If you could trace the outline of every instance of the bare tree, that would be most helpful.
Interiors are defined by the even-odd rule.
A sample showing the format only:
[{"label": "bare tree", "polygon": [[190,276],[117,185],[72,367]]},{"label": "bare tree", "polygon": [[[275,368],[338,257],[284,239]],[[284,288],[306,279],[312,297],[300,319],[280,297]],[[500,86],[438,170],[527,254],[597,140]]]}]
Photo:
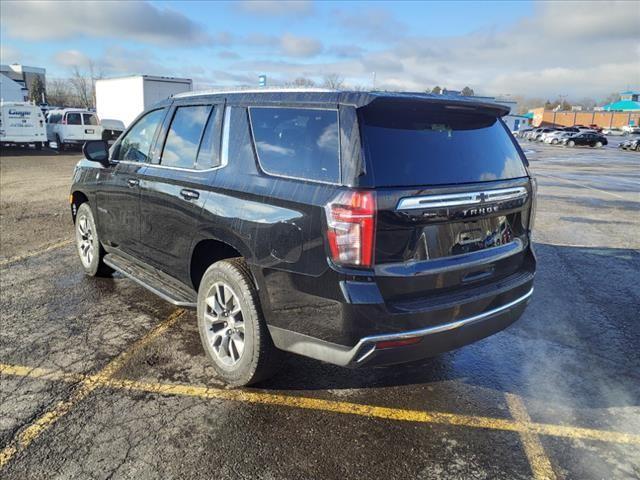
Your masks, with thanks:
[{"label": "bare tree", "polygon": [[64,107],[76,106],[73,97],[73,88],[69,79],[49,79],[47,82],[47,101],[50,105]]},{"label": "bare tree", "polygon": [[93,95],[91,87],[91,80],[81,72],[79,68],[76,65],[73,69],[70,82],[74,92],[76,99],[81,107],[88,108],[92,108],[93,99]]},{"label": "bare tree", "polygon": [[337,74],[333,73],[324,76],[323,83],[323,87],[331,89],[338,90],[342,89],[344,85],[344,78]]},{"label": "bare tree", "polygon": [[467,86],[466,86],[462,89],[461,94],[463,96],[474,96],[474,90]]},{"label": "bare tree", "polygon": [[287,84],[288,86],[301,87],[313,87],[316,85],[315,81],[309,78],[305,77],[298,77],[292,82]]},{"label": "bare tree", "polygon": [[98,79],[103,78],[103,74],[101,70],[97,69],[93,61],[90,61],[87,66],[87,72],[83,71],[77,66],[73,66],[72,75],[69,80],[74,93],[79,107],[80,106],[88,109],[91,108],[95,108],[96,103],[95,92],[95,84]]}]

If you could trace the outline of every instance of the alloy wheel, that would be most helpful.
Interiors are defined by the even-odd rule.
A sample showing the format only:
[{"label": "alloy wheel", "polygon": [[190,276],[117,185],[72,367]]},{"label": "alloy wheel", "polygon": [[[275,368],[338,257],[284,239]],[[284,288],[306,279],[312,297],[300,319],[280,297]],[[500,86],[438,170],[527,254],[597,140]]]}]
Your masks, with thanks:
[{"label": "alloy wheel", "polygon": [[241,307],[237,296],[230,286],[223,282],[216,282],[210,289],[206,296],[204,317],[206,328],[207,339],[220,363],[230,368],[239,362],[243,354],[245,346],[245,325]]},{"label": "alloy wheel", "polygon": [[86,215],[81,215],[76,222],[76,235],[78,251],[83,265],[88,268],[91,266],[95,253],[95,237],[91,223]]}]

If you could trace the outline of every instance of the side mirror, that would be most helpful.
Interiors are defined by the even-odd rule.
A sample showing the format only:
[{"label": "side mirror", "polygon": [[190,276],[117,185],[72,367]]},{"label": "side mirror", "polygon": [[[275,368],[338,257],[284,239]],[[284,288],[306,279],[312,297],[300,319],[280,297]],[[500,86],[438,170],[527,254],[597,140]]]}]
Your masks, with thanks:
[{"label": "side mirror", "polygon": [[109,158],[109,148],[107,142],[100,140],[87,141],[89,142],[84,143],[82,150],[85,157],[88,160],[97,162],[106,167],[110,165]]}]

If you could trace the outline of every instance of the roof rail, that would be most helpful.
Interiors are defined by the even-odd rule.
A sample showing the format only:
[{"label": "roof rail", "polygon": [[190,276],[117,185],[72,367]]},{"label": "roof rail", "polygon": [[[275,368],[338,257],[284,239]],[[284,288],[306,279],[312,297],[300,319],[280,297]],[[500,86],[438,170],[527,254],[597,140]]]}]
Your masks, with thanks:
[{"label": "roof rail", "polygon": [[296,93],[317,93],[338,92],[339,90],[323,88],[311,88],[291,87],[293,88],[281,87],[273,88],[265,87],[256,89],[256,88],[249,87],[245,89],[224,90],[226,89],[211,89],[196,91],[178,93],[171,96],[173,98],[187,98],[196,96],[200,96],[218,94],[255,93],[289,93],[287,92]]}]

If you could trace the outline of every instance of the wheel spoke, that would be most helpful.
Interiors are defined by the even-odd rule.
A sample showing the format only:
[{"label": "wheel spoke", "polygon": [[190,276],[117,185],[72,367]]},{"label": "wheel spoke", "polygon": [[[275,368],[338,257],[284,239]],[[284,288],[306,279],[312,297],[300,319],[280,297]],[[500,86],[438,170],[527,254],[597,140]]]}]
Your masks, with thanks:
[{"label": "wheel spoke", "polygon": [[225,295],[223,304],[227,310],[232,310],[234,306],[234,297],[235,297],[232,291],[225,285],[224,286],[224,291]]},{"label": "wheel spoke", "polygon": [[223,320],[217,315],[205,312],[204,314],[204,318],[210,328],[214,328],[215,326],[219,326],[223,325]]}]

